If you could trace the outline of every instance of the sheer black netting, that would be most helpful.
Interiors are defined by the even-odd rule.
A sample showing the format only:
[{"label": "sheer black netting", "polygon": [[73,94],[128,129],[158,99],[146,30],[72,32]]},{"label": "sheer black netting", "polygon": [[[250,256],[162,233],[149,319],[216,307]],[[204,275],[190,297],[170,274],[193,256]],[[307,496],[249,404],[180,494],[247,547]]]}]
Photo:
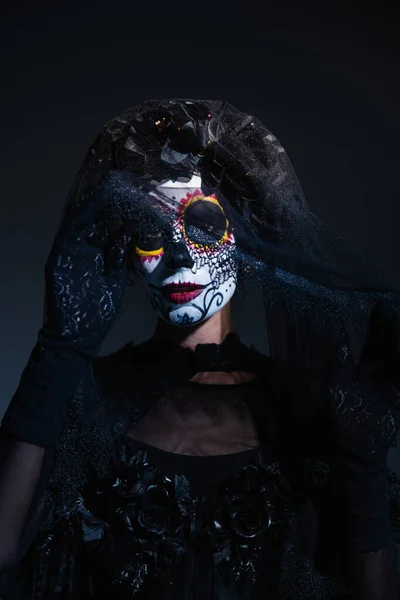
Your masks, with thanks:
[{"label": "sheer black netting", "polygon": [[[45,317],[37,344],[2,423],[0,487],[0,566],[4,598],[98,599],[105,593],[118,597],[179,599],[176,582],[184,580],[193,594],[193,574],[197,568],[198,597],[259,600],[268,586],[272,598],[294,600],[354,598],[389,600],[397,598],[393,547],[399,540],[399,480],[386,467],[387,452],[394,443],[400,422],[399,363],[400,339],[398,289],[309,210],[289,159],[277,139],[256,119],[221,101],[155,100],[125,111],[105,126],[90,150],[70,193],[59,230],[46,267]],[[199,345],[194,352],[167,340],[150,340],[140,345],[130,344],[109,356],[97,356],[110,325],[122,309],[126,283],[139,280],[133,255],[139,246],[150,256],[161,247],[165,255],[182,242],[190,243],[193,269],[208,265],[214,292],[202,308],[205,317],[212,302],[219,302],[217,289],[232,277],[244,299],[255,289],[263,295],[263,314],[253,315],[267,324],[269,357],[245,345],[232,333],[222,344]],[[239,460],[209,479],[215,483],[201,495],[191,480],[192,467],[174,474],[151,449],[145,434],[134,439],[147,415],[171,405],[183,414],[201,407],[208,416],[218,418],[217,404],[256,423],[259,443],[245,464]],[[222,402],[205,386],[196,391],[187,384],[198,372],[245,370],[256,375],[252,388],[239,388]],[[185,200],[161,185],[167,180],[187,182],[196,176],[198,185]]]},{"label": "sheer black netting", "polygon": [[180,207],[170,198],[148,196],[153,182],[197,172],[201,175],[205,191],[216,192],[223,202],[235,237],[235,249],[243,270],[242,285],[260,282],[267,287],[266,300],[269,306],[283,299],[291,309],[307,309],[317,321],[335,318],[340,322],[345,313],[355,325],[364,322],[376,302],[383,299],[394,300],[397,292],[373,266],[310,211],[286,153],[274,135],[255,118],[240,112],[226,102],[166,100],[149,102],[124,112],[105,127],[91,149],[70,195],[66,210],[75,210],[99,188],[112,199],[99,232],[105,244],[112,245],[112,240],[122,223],[132,220],[133,230],[147,236],[154,230],[162,230],[168,236],[169,224]]}]

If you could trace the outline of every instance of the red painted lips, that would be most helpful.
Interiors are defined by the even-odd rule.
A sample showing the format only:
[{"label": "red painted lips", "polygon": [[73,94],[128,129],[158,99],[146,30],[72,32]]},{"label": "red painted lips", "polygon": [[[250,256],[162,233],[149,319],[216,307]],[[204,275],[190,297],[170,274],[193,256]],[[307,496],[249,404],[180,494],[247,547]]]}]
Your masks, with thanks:
[{"label": "red painted lips", "polygon": [[161,289],[165,297],[170,301],[176,304],[183,304],[187,303],[191,301],[199,295],[200,295],[204,288],[205,287],[198,284],[187,282],[180,283],[174,283],[168,284]]}]

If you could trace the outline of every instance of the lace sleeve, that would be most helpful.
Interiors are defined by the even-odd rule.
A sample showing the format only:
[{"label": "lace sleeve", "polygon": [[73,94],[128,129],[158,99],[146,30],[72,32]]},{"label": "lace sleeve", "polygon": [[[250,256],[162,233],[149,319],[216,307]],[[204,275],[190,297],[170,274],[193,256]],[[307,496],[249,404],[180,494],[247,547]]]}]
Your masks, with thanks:
[{"label": "lace sleeve", "polygon": [[353,594],[352,598],[355,600],[399,600],[399,587],[397,569],[397,548],[395,544],[390,545],[377,551],[353,554],[347,555],[345,559],[345,570],[347,574],[347,579],[351,587]]},{"label": "lace sleeve", "polygon": [[334,471],[334,496],[336,500],[336,509],[337,527],[340,531],[341,560],[343,571],[352,591],[354,600],[399,600],[399,588],[397,578],[397,550],[391,525],[387,468],[385,461],[376,464],[340,454],[336,459],[336,467]]},{"label": "lace sleeve", "polygon": [[80,533],[81,529],[79,517],[54,523],[51,512],[43,499],[53,461],[53,451],[22,441],[0,431],[1,468],[0,473],[0,600],[26,600],[39,597],[43,600],[53,600],[62,591],[62,597],[69,600],[79,597],[88,597],[88,589],[80,593],[82,583],[81,578]]},{"label": "lace sleeve", "polygon": [[[67,360],[63,357],[39,354],[34,350],[21,378],[20,384],[4,416],[0,430],[0,573],[18,564],[27,552],[37,534],[46,521],[47,508],[54,500],[48,496],[48,487],[51,482],[54,469],[58,464],[57,474],[63,489],[68,488],[65,469],[63,470],[63,459],[74,453],[64,439],[73,432],[79,440],[80,423],[86,410],[90,413],[94,399],[90,373],[90,362],[78,359]],[[83,456],[81,461],[75,464],[75,470],[83,466]]]},{"label": "lace sleeve", "polygon": [[44,505],[41,501],[51,462],[52,451],[18,439],[0,430],[0,573],[19,562],[26,552],[42,523],[45,515]]}]

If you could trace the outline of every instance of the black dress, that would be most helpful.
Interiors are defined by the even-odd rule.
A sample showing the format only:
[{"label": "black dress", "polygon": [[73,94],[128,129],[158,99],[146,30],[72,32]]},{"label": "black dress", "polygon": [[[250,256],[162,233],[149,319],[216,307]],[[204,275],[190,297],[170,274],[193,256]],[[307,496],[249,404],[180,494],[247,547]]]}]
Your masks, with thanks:
[{"label": "black dress", "polygon": [[[26,600],[124,598],[176,600],[260,600],[265,598],[309,600],[351,598],[347,578],[339,559],[343,547],[353,547],[365,557],[370,556],[370,572],[375,568],[373,584],[379,591],[367,598],[396,598],[396,594],[379,596],[386,584],[384,568],[379,570],[379,550],[392,542],[386,497],[377,497],[385,487],[381,474],[375,472],[374,502],[366,498],[372,476],[363,471],[364,480],[354,488],[360,497],[358,515],[348,518],[335,482],[339,473],[351,468],[350,462],[338,466],[328,418],[322,406],[309,404],[306,412],[300,399],[312,391],[305,380],[252,350],[247,357],[257,377],[246,384],[230,385],[194,384],[186,380],[185,353],[161,357],[153,343],[135,347],[129,345],[115,354],[95,360],[78,392],[88,414],[97,406],[97,424],[106,423],[112,433],[106,468],[99,470],[93,460],[79,461],[66,443],[72,432],[64,432],[57,461],[46,451],[35,498],[21,538],[18,563],[3,571],[3,598]],[[259,446],[231,454],[206,456],[177,455],[135,439],[135,429],[143,416],[165,397],[170,398],[183,412],[195,404],[213,413],[223,404],[239,414],[249,411],[258,432]],[[79,468],[84,471],[72,505],[46,510],[46,502],[40,508],[40,498],[63,497],[63,484],[71,489],[70,480]],[[398,521],[398,498],[392,497],[392,522]],[[18,440],[3,440],[3,448],[12,448]],[[99,454],[107,442],[98,434]],[[397,482],[391,473],[393,495]]]}]

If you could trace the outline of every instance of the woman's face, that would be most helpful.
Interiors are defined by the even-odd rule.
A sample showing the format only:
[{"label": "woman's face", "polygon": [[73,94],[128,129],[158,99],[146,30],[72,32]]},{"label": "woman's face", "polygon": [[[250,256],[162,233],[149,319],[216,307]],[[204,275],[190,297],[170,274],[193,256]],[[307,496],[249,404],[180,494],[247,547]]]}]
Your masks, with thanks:
[{"label": "woman's face", "polygon": [[201,191],[201,178],[194,176],[187,183],[169,180],[156,187],[153,194],[156,198],[161,196],[177,206],[176,216],[173,220],[171,233],[167,242],[161,234],[138,237],[135,248],[137,269],[143,277],[151,293],[153,305],[161,317],[172,324],[179,326],[189,326],[206,320],[228,303],[236,290],[237,278],[237,270],[234,259],[234,240],[225,212],[215,195],[205,196]]}]

